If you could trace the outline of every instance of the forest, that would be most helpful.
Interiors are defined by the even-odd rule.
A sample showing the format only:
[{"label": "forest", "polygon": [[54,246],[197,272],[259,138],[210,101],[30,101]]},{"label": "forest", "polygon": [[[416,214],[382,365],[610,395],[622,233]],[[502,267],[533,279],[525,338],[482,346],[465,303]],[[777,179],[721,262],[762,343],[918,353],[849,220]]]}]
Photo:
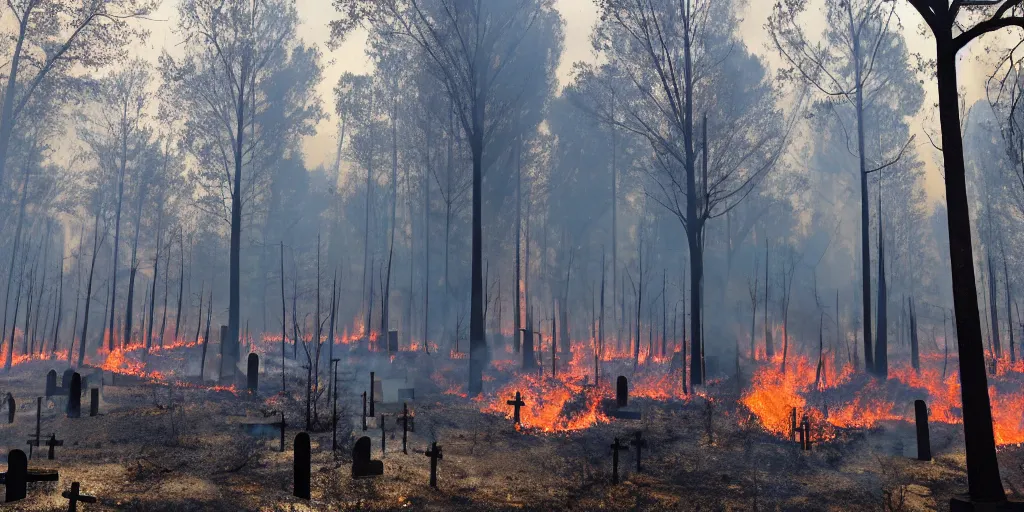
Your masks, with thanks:
[{"label": "forest", "polygon": [[0,12],[0,242],[0,403],[6,501],[35,510],[74,510],[80,483],[86,510],[594,510],[1024,510],[1024,315],[1024,257],[1012,248],[1024,240],[1024,0],[8,0]]}]

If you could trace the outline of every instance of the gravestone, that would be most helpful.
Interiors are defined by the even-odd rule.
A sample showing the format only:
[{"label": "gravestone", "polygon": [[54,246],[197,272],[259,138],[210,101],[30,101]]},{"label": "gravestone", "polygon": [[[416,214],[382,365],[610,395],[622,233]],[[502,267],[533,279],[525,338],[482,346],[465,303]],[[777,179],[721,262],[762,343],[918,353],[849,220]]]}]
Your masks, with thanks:
[{"label": "gravestone", "polygon": [[258,390],[259,368],[259,356],[255,353],[250,353],[248,357],[247,366],[247,388],[249,393],[255,394]]},{"label": "gravestone", "polygon": [[513,400],[506,401],[507,405],[510,405],[514,407],[514,412],[513,421],[514,425],[521,425],[520,416],[520,408],[526,404],[522,399],[519,391],[516,391],[515,395]]},{"label": "gravestone", "polygon": [[68,390],[69,394],[67,410],[67,418],[79,418],[81,413],[81,392],[82,380],[80,374],[76,372],[72,376]]},{"label": "gravestone", "polygon": [[8,457],[8,468],[4,482],[6,489],[5,502],[12,502],[24,499],[27,493],[28,459],[26,455],[23,451],[15,449],[10,451]]},{"label": "gravestone", "polygon": [[16,402],[12,394],[8,393],[6,397],[5,402],[8,408],[8,423],[10,424],[14,422],[16,411]]},{"label": "gravestone", "polygon": [[295,436],[293,451],[294,496],[300,498],[310,500],[311,458],[311,448],[309,435],[305,432],[301,432]]},{"label": "gravestone", "polygon": [[97,499],[96,497],[86,494],[80,493],[80,482],[73,482],[70,491],[61,492],[63,497],[69,500],[69,505],[68,512],[77,512],[77,502],[88,503],[96,503]]},{"label": "gravestone", "polygon": [[371,460],[371,441],[369,437],[363,436],[355,442],[353,449],[352,478],[361,478],[382,475],[384,470],[382,461]]},{"label": "gravestone", "polygon": [[642,449],[647,447],[647,441],[642,438],[642,431],[638,431],[634,434],[634,438],[628,443],[636,448],[637,452],[636,457],[637,473],[641,473],[641,457]]},{"label": "gravestone", "polygon": [[45,396],[48,398],[54,395],[58,394],[57,381],[57,374],[55,370],[51,369],[46,373]]},{"label": "gravestone", "polygon": [[75,373],[72,368],[68,368],[62,373],[61,382],[59,390],[59,394],[66,395],[68,394],[69,389],[73,374]]},{"label": "gravestone", "polygon": [[617,407],[622,408],[627,407],[628,403],[628,379],[624,376],[618,376],[616,384],[616,403]]},{"label": "gravestone", "polygon": [[92,388],[90,391],[90,417],[94,417],[98,415],[99,401],[99,388]]},{"label": "gravestone", "polygon": [[27,483],[59,481],[59,473],[54,470],[40,470],[28,468],[28,459],[23,451],[15,449],[10,451],[8,457],[8,471],[0,474],[0,484],[5,485],[6,489],[5,502],[17,501],[25,498],[27,491]]},{"label": "gravestone", "polygon": [[48,447],[48,460],[54,460],[55,456],[55,447],[62,447],[65,441],[56,439],[55,434],[51,434],[51,438],[45,443]]},{"label": "gravestone", "polygon": [[398,352],[398,330],[389,330],[387,343],[389,353],[393,353]]},{"label": "gravestone", "polygon": [[932,457],[930,445],[930,436],[928,422],[928,413],[926,403],[922,400],[915,400],[915,409],[918,455],[918,460],[923,461],[931,461]]},{"label": "gravestone", "polygon": [[424,452],[426,456],[430,457],[431,461],[429,486],[433,488],[437,488],[437,462],[439,459],[443,459],[442,447],[438,446],[436,442],[432,442],[431,449]]},{"label": "gravestone", "polygon": [[614,441],[611,447],[613,457],[613,461],[612,484],[619,484],[618,466],[619,462],[619,452],[623,450],[628,450],[628,446],[620,443],[618,438],[614,438]]}]

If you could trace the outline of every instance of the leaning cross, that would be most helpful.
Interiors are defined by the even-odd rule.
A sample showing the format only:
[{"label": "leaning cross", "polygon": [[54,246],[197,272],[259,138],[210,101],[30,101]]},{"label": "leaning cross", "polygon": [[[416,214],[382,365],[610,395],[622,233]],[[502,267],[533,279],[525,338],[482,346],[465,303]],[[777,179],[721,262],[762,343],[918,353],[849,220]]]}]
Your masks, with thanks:
[{"label": "leaning cross", "polygon": [[520,414],[520,408],[526,405],[521,396],[520,392],[516,391],[514,398],[514,400],[510,400],[505,403],[514,407],[514,412],[513,421],[514,425],[521,425]]},{"label": "leaning cross", "polygon": [[73,482],[70,491],[63,491],[62,496],[70,501],[68,511],[71,512],[77,512],[77,502],[90,503],[94,503],[98,500],[96,497],[86,494],[80,494],[80,482]]},{"label": "leaning cross", "polygon": [[401,423],[403,430],[403,453],[407,455],[407,435],[408,431],[409,423],[412,417],[409,414],[407,403],[403,403],[403,412],[401,416],[396,419],[396,424]]},{"label": "leaning cross", "polygon": [[386,455],[386,443],[385,414],[381,412],[380,416],[379,423],[381,431],[381,442],[382,458]]},{"label": "leaning cross", "polygon": [[637,472],[640,473],[641,471],[641,453],[642,449],[647,447],[647,441],[642,438],[642,432],[638,431],[634,434],[634,438],[628,443],[636,448],[637,452],[636,462],[637,466]]},{"label": "leaning cross", "polygon": [[65,441],[56,439],[55,434],[51,434],[51,438],[45,443],[48,447],[48,460],[54,460],[55,456],[55,447],[62,447]]},{"label": "leaning cross", "polygon": [[618,484],[619,480],[618,472],[619,452],[621,450],[628,450],[628,446],[620,443],[618,438],[616,437],[611,447],[613,456],[613,469],[612,480],[613,484]]},{"label": "leaning cross", "polygon": [[430,476],[429,485],[433,488],[437,488],[437,462],[439,459],[443,459],[442,447],[438,446],[436,442],[432,442],[431,449],[424,452],[426,456],[430,457],[431,461]]}]

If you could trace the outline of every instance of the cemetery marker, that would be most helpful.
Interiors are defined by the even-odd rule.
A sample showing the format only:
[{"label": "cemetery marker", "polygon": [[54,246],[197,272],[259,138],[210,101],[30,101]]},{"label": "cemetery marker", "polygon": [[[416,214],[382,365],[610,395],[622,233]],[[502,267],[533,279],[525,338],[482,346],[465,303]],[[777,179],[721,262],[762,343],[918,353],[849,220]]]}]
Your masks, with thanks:
[{"label": "cemetery marker", "polygon": [[95,503],[98,499],[96,497],[86,494],[80,494],[80,482],[73,482],[71,486],[71,490],[62,492],[63,497],[69,500],[69,505],[68,512],[77,512],[77,502],[90,503]]},{"label": "cemetery marker", "polygon": [[439,459],[443,459],[442,447],[437,446],[437,442],[432,442],[431,449],[424,452],[426,456],[430,457],[431,461],[430,476],[429,485],[433,488],[437,488],[437,462]]},{"label": "cemetery marker", "polygon": [[521,396],[520,392],[516,391],[515,395],[513,400],[506,401],[507,405],[510,405],[514,407],[514,412],[513,421],[514,425],[521,425],[520,414],[520,408],[526,405]]}]

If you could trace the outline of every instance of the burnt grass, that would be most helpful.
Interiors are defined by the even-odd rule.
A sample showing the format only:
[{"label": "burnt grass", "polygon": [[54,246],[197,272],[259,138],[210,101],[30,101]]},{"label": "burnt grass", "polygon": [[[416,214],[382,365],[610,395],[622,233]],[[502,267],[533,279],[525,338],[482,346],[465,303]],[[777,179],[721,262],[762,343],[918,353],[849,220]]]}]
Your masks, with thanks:
[{"label": "burnt grass", "polygon": [[[292,441],[305,425],[305,403],[298,369],[289,377],[289,395],[280,395],[280,366],[270,361],[262,377],[260,396],[147,383],[103,387],[99,417],[88,417],[88,394],[83,397],[83,418],[66,419],[63,396],[44,400],[41,432],[47,439],[51,431],[66,442],[52,462],[34,454],[29,467],[58,468],[61,482],[29,484],[28,499],[0,507],[4,510],[47,511],[67,510],[67,501],[59,496],[74,480],[100,501],[80,506],[80,510],[183,511],[488,510],[879,510],[883,511],[946,510],[950,496],[967,490],[961,427],[932,423],[933,462],[917,462],[913,425],[894,421],[869,430],[848,430],[804,453],[797,444],[768,435],[736,400],[734,381],[719,383],[712,404],[700,396],[685,401],[634,400],[644,415],[641,421],[614,420],[575,432],[551,433],[514,429],[508,418],[480,412],[481,402],[445,394],[425,377],[416,379],[415,432],[409,432],[409,454],[401,453],[402,431],[393,422],[402,405],[377,405],[386,415],[387,454],[383,458],[385,475],[374,479],[352,480],[350,473],[352,443],[364,433],[372,439],[373,459],[380,459],[380,430],[371,418],[367,433],[360,428],[362,386],[347,372],[340,395],[339,450],[331,452],[330,407],[322,396],[318,424],[312,426],[312,501],[292,497]],[[16,366],[0,383],[0,392],[12,392],[18,401],[17,421],[8,426],[5,406],[0,418],[4,464],[9,449],[23,449],[36,428],[35,397],[41,395],[49,362],[35,361]],[[270,417],[283,408],[287,416],[286,451],[279,453],[279,430],[271,427],[264,437],[248,435],[234,422],[241,416]],[[1007,492],[1019,497],[1024,489],[1024,449],[1003,446],[999,457]],[[625,444],[639,429],[649,444],[642,454],[642,473],[636,471],[636,451],[620,452],[620,484],[611,484],[611,442],[616,436]],[[428,487],[429,459],[422,453],[434,439],[443,447],[436,490]],[[460,367],[452,375],[466,375]]]}]

